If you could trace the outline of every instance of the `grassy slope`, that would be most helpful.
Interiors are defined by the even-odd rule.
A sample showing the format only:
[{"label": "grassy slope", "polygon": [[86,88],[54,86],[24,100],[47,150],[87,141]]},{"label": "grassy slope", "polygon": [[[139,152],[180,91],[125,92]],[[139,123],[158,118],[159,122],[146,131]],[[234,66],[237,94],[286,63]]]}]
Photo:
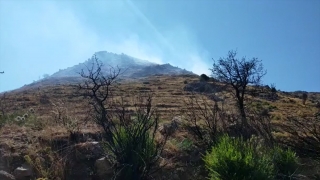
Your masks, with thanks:
[{"label": "grassy slope", "polygon": [[[22,115],[27,112],[31,108],[35,109],[35,114],[31,116],[32,121],[40,121],[39,130],[33,126],[20,126],[10,123],[0,130],[0,147],[5,148],[7,152],[10,151],[16,153],[24,152],[25,153],[32,152],[35,147],[31,147],[32,142],[34,144],[40,143],[35,139],[40,139],[48,141],[54,139],[58,139],[69,135],[65,127],[52,123],[54,115],[52,111],[56,109],[52,103],[57,104],[61,101],[68,111],[68,115],[79,120],[81,133],[94,133],[100,130],[94,124],[90,123],[83,125],[80,120],[85,118],[88,110],[86,101],[80,97],[76,96],[77,91],[77,87],[69,85],[58,85],[56,86],[48,86],[37,88],[29,89],[18,92],[7,93],[7,98],[4,103],[6,112],[18,115]],[[198,77],[194,76],[155,76],[147,78],[128,81],[122,81],[118,86],[117,94],[126,97],[133,102],[132,94],[153,92],[154,96],[154,103],[161,115],[161,122],[169,121],[175,116],[182,115],[181,110],[184,106],[184,101],[192,94],[183,90],[185,80],[189,83],[198,81]],[[291,115],[307,117],[311,116],[318,111],[313,102],[307,101],[306,105],[302,105],[302,100],[288,95],[284,93],[278,93],[280,99],[273,102],[258,98],[250,97],[248,100],[255,106],[267,108],[271,106],[275,107],[271,113],[274,124],[281,123],[285,123],[287,115]],[[184,131],[174,135],[174,140],[169,141],[167,149],[173,154],[180,154],[177,142],[189,136]],[[232,109],[235,102],[233,98],[231,98],[230,93],[225,93],[227,97],[225,107]],[[319,100],[320,94],[314,94],[314,97]],[[135,108],[129,105],[129,109]]]}]

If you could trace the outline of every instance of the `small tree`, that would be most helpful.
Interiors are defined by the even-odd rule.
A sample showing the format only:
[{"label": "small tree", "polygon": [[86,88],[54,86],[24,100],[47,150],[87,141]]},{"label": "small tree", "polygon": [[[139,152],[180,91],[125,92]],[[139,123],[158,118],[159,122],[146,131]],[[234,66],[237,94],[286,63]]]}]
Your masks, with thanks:
[{"label": "small tree", "polygon": [[271,90],[272,99],[275,100],[277,98],[277,94],[276,85],[273,83],[272,82],[270,89],[271,87],[270,91]]},{"label": "small tree", "polygon": [[246,92],[247,85],[249,84],[258,85],[261,81],[261,79],[266,73],[261,62],[258,58],[252,58],[251,60],[247,60],[244,56],[241,60],[236,58],[237,52],[235,51],[229,51],[227,58],[220,58],[216,63],[215,61],[211,70],[214,77],[221,81],[231,85],[234,90],[233,94],[237,100],[238,107],[242,118],[241,127],[248,126],[245,110],[244,100],[244,96]]},{"label": "small tree", "polygon": [[307,93],[303,93],[302,96],[302,102],[304,106],[308,97],[308,94]]},{"label": "small tree", "polygon": [[87,67],[87,69],[82,71],[80,74],[85,80],[79,87],[84,97],[88,97],[91,106],[93,110],[93,120],[102,128],[107,151],[112,153],[108,157],[111,162],[116,162],[117,166],[115,168],[116,172],[115,177],[117,179],[132,179],[136,180],[141,179],[147,179],[154,171],[167,138],[167,137],[161,142],[156,142],[155,136],[158,129],[159,115],[152,107],[152,96],[150,95],[145,98],[139,98],[135,106],[136,110],[132,113],[128,110],[123,98],[121,98],[120,102],[115,100],[114,91],[114,87],[116,80],[120,73],[120,69],[117,70],[112,68],[108,74],[105,74],[103,70],[103,65],[94,55],[92,67]]},{"label": "small tree", "polygon": [[276,86],[273,82],[271,85],[271,91],[272,93],[276,93],[277,92],[276,87]]},{"label": "small tree", "polygon": [[186,130],[190,132],[190,134],[194,136],[197,141],[196,145],[201,148],[207,149],[214,145],[221,134],[228,132],[228,125],[232,123],[231,115],[227,115],[225,111],[219,108],[216,101],[212,108],[212,102],[203,96],[195,95],[197,94],[192,93],[192,96],[188,97],[184,102],[185,106],[183,107],[182,112],[186,121],[184,125]]}]

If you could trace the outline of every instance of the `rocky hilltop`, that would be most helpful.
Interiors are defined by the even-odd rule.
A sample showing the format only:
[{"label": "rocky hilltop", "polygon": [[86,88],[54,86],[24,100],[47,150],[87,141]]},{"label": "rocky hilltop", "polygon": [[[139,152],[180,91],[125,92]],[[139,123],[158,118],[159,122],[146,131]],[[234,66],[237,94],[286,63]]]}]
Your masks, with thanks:
[{"label": "rocky hilltop", "polygon": [[78,84],[82,79],[79,73],[83,70],[87,70],[88,67],[92,67],[92,63],[95,63],[95,58],[103,64],[102,71],[106,72],[110,72],[110,68],[120,69],[121,73],[117,79],[132,79],[143,78],[155,75],[197,75],[192,72],[178,67],[175,67],[169,64],[158,64],[150,62],[146,60],[142,60],[125,54],[117,54],[105,51],[100,51],[95,53],[94,53],[93,57],[89,59],[84,62],[65,69],[62,69],[55,73],[43,79],[39,80],[15,90],[13,91],[18,91],[25,90],[31,88],[36,88],[44,86],[60,85],[73,84]]},{"label": "rocky hilltop", "polygon": [[[125,54],[117,54],[105,51],[101,51],[95,53],[96,58],[104,64],[103,71],[109,71],[110,67],[116,67],[120,68],[122,72],[121,74],[122,78],[142,77],[146,77],[152,75],[174,75],[191,74],[195,74],[191,72],[168,64],[161,65],[144,60],[138,59]],[[86,69],[86,67],[91,67],[92,63],[94,62],[94,58],[91,58],[86,61],[77,65],[61,70],[55,73],[48,78],[67,77],[79,77],[79,73],[82,69]]]}]

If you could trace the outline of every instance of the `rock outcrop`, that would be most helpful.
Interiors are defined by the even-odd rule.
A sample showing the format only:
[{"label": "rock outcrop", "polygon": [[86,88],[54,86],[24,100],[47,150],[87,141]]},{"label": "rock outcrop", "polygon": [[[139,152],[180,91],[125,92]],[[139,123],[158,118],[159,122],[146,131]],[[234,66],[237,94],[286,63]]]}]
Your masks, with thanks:
[{"label": "rock outcrop", "polygon": [[3,180],[16,180],[16,178],[11,174],[5,171],[1,170],[0,171],[0,179]]}]

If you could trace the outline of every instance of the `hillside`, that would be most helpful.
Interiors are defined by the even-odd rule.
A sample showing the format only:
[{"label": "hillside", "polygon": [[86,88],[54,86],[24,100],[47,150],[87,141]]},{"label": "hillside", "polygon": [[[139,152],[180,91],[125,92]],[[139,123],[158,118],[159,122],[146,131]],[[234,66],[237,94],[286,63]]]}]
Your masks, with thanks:
[{"label": "hillside", "polygon": [[[1,108],[6,114],[10,114],[11,120],[7,122],[2,122],[2,127],[0,131],[0,150],[3,157],[0,163],[0,169],[4,169],[7,171],[14,171],[9,168],[16,168],[19,163],[23,162],[21,156],[29,154],[35,157],[38,156],[33,152],[39,152],[36,147],[52,146],[58,153],[60,148],[84,146],[86,142],[101,141],[100,137],[101,129],[95,124],[88,120],[88,102],[79,96],[78,87],[73,84],[62,84],[58,85],[49,85],[35,88],[35,87],[26,88],[25,90],[7,93],[5,97],[1,99]],[[235,101],[227,88],[221,89],[223,85],[215,81],[206,83],[199,81],[199,76],[193,75],[156,75],[143,78],[127,80],[122,80],[118,82],[115,88],[115,97],[123,97],[126,103],[126,108],[131,111],[135,109],[135,97],[140,94],[144,95],[149,93],[153,94],[153,105],[160,114],[160,126],[166,123],[170,123],[172,119],[184,117],[186,112],[190,110],[186,105],[187,100],[194,96],[193,92],[188,90],[192,87],[198,86],[202,84],[209,90],[197,92],[201,104],[205,101],[210,104],[214,104],[212,97],[214,92],[214,96],[220,98],[218,106],[227,109],[229,113],[235,111]],[[172,173],[176,173],[175,177],[179,179],[203,179],[206,173],[200,170],[196,171],[197,168],[200,168],[201,152],[196,148],[193,136],[187,131],[181,127],[170,138],[167,143],[163,156],[168,164],[157,179],[170,178]],[[277,92],[277,99],[271,100],[263,94],[256,96],[248,96],[247,104],[255,108],[262,109],[269,109],[276,137],[281,139],[287,137],[286,133],[281,132],[278,127],[286,123],[288,116],[304,117],[306,118],[313,117],[319,111],[316,106],[316,101],[320,101],[320,93],[312,93],[312,99],[306,101],[306,105],[302,105],[298,92],[294,93],[282,92]],[[29,112],[31,108],[34,112],[26,122],[16,122],[14,118]],[[59,117],[64,115],[72,119],[72,126],[68,125],[59,124]],[[75,132],[82,137],[75,143],[70,140],[70,132]],[[81,169],[77,169],[81,164],[73,165],[74,173],[80,173]],[[10,166],[6,165],[8,157],[13,159]],[[190,144],[182,146],[179,142],[187,142]],[[80,178],[73,174],[73,178]],[[185,166],[186,161],[190,164]],[[74,153],[70,149],[69,153]],[[312,168],[308,168],[313,172]]]}]

